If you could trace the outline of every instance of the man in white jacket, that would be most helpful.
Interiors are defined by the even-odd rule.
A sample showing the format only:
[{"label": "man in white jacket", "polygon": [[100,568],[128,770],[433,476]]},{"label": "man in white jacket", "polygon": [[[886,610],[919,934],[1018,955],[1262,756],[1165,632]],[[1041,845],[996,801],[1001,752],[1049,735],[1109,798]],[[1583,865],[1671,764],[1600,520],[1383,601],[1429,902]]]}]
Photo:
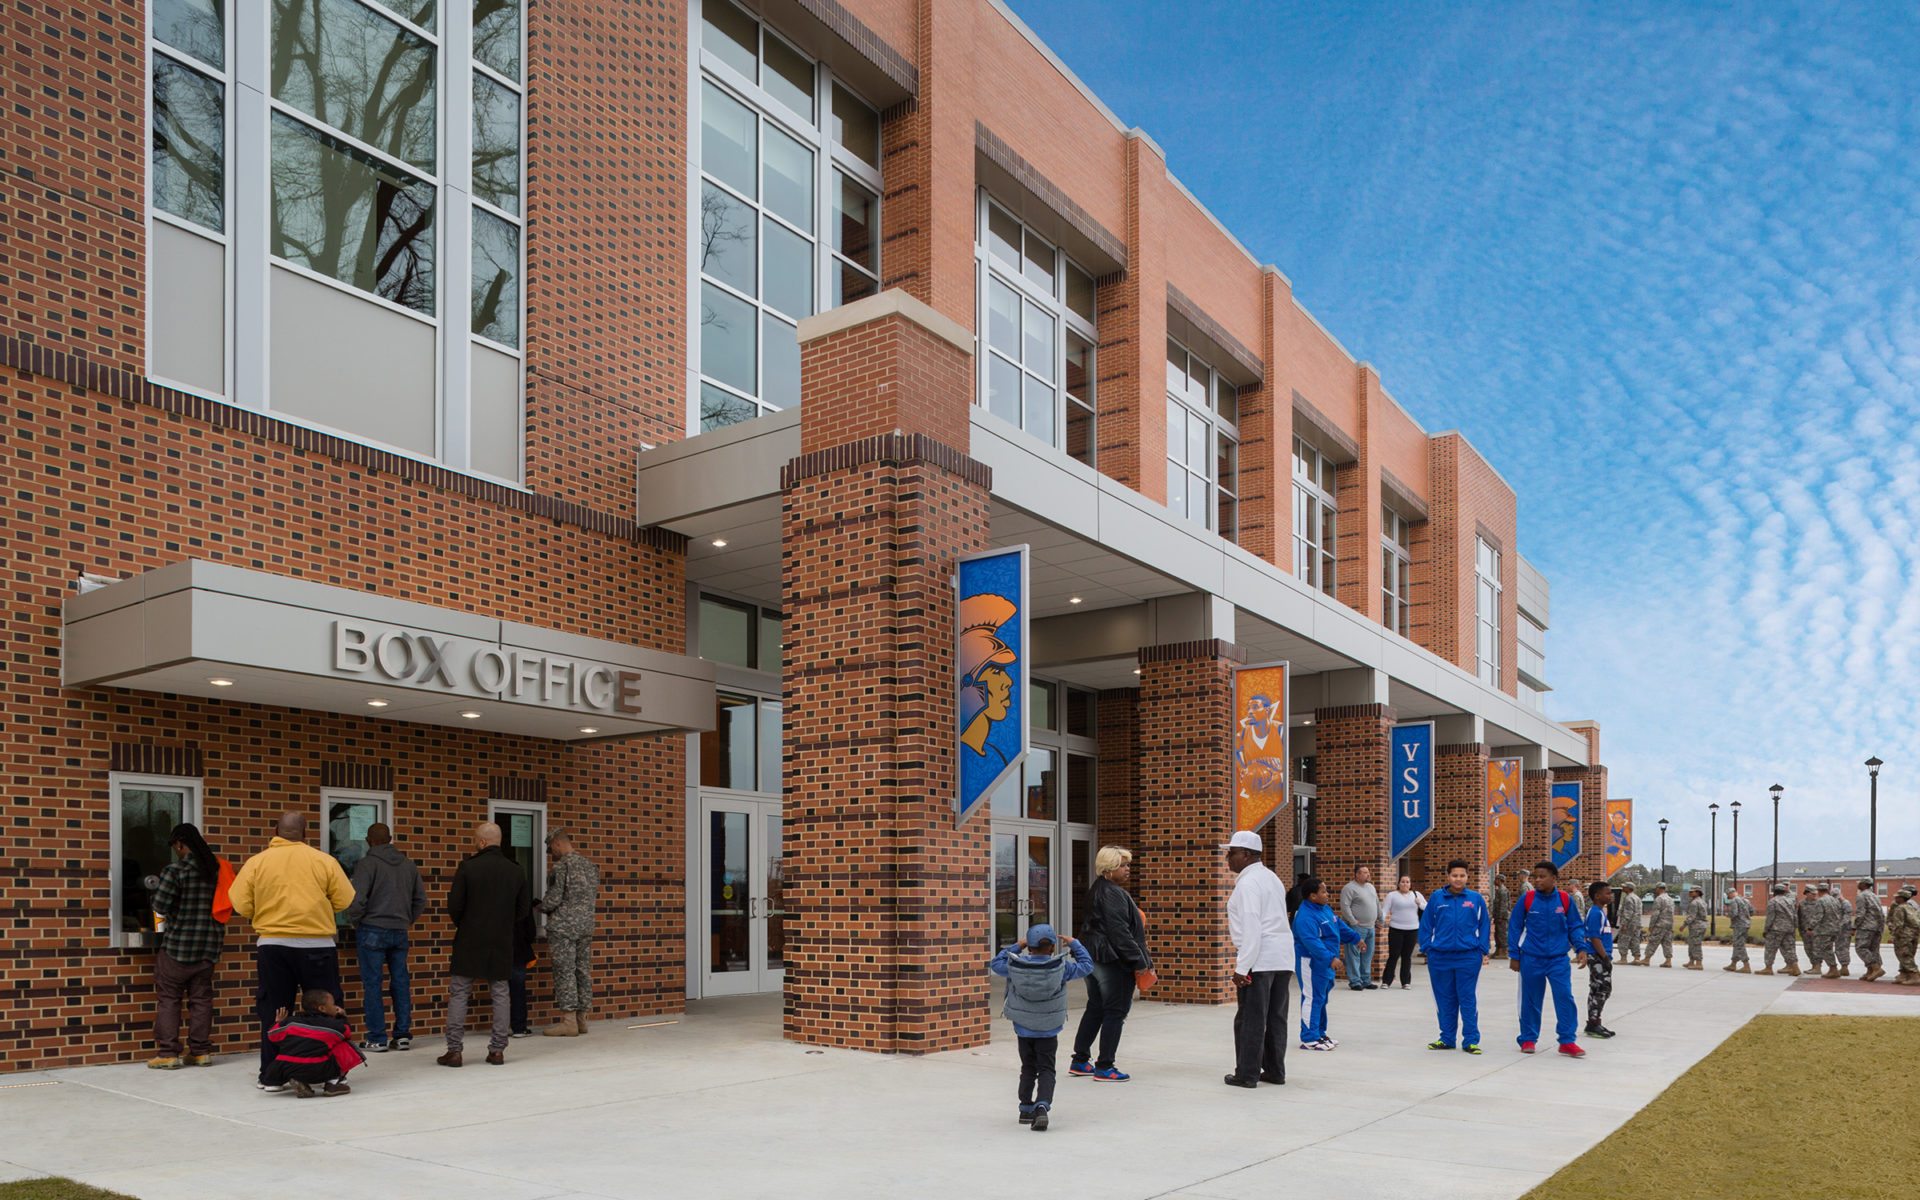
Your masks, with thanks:
[{"label": "man in white jacket", "polygon": [[1238,831],[1224,847],[1228,866],[1238,877],[1228,901],[1229,936],[1235,947],[1234,978],[1239,998],[1235,1020],[1236,1070],[1224,1077],[1226,1085],[1253,1089],[1259,1082],[1285,1084],[1284,1058],[1288,1036],[1289,988],[1295,954],[1284,883],[1262,862],[1263,840],[1251,831]]}]

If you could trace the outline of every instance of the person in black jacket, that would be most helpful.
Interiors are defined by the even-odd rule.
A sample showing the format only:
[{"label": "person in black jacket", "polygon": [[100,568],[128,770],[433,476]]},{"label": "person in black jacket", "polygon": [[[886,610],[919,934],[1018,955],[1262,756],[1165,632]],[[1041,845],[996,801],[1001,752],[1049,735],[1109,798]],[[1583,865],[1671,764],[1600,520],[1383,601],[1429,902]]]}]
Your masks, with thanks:
[{"label": "person in black jacket", "polygon": [[500,1066],[511,1034],[509,982],[514,964],[515,925],[531,911],[530,889],[524,871],[501,851],[501,828],[490,821],[476,828],[477,851],[460,864],[449,892],[448,909],[455,926],[446,1030],[447,1052],[435,1060],[444,1067],[462,1067],[466,1011],[476,981],[486,981],[490,991],[492,1020],[487,1063]]},{"label": "person in black jacket", "polygon": [[[1089,911],[1083,923],[1082,937],[1096,966],[1087,980],[1087,1003],[1075,1037],[1069,1075],[1090,1076],[1099,1081],[1124,1082],[1131,1077],[1114,1066],[1115,1054],[1134,993],[1136,973],[1151,970],[1151,959],[1146,948],[1145,924],[1139,909],[1124,886],[1130,879],[1131,850],[1109,845],[1099,850],[1094,864],[1098,877],[1087,895]],[[1096,1033],[1100,1042],[1098,1059],[1090,1058]]]}]

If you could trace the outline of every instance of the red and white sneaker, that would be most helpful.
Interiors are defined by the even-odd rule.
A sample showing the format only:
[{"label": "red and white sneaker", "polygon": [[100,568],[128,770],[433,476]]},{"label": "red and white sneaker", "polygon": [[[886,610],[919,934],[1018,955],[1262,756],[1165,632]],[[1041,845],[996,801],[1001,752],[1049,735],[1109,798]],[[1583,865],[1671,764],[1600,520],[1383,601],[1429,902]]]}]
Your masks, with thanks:
[{"label": "red and white sneaker", "polygon": [[1536,1043],[1529,1041],[1519,1043],[1520,1052],[1524,1054],[1532,1054],[1536,1053]]},{"label": "red and white sneaker", "polygon": [[1559,1046],[1558,1053],[1563,1056],[1578,1059],[1586,1057],[1586,1052],[1575,1043],[1568,1043]]}]

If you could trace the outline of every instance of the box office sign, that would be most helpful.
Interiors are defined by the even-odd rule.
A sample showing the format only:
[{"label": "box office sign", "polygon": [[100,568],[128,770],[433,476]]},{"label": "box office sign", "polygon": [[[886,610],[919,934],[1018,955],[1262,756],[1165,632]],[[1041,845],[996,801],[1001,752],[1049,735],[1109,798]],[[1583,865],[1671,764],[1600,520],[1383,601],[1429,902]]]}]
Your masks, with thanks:
[{"label": "box office sign", "polygon": [[482,694],[521,703],[626,716],[641,716],[642,672],[589,660],[359,620],[338,619],[332,622],[331,668],[335,674],[361,676],[383,683],[459,695]]}]

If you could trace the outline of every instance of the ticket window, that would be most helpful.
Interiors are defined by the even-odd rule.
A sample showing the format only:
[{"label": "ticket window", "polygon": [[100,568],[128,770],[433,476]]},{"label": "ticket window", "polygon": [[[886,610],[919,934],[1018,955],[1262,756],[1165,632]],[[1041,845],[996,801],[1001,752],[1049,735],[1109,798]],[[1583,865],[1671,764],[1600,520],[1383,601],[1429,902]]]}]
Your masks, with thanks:
[{"label": "ticket window", "polygon": [[182,823],[200,824],[202,804],[202,781],[188,778],[115,774],[109,778],[112,812],[110,877],[111,909],[110,944],[116,948],[154,945],[153,897],[161,874],[174,858],[169,842],[173,828]]},{"label": "ticket window", "polygon": [[387,824],[391,830],[392,793],[326,789],[321,792],[322,820],[321,848],[338,862],[349,879],[368,850],[367,831],[375,823]]},{"label": "ticket window", "polygon": [[[489,820],[499,825],[502,832],[502,847],[507,856],[519,866],[528,879],[530,895],[537,901],[543,894],[546,875],[546,848],[545,843],[547,816],[545,804],[531,802],[514,802],[495,800],[489,802]],[[537,916],[536,921],[543,924],[543,918]]]}]

